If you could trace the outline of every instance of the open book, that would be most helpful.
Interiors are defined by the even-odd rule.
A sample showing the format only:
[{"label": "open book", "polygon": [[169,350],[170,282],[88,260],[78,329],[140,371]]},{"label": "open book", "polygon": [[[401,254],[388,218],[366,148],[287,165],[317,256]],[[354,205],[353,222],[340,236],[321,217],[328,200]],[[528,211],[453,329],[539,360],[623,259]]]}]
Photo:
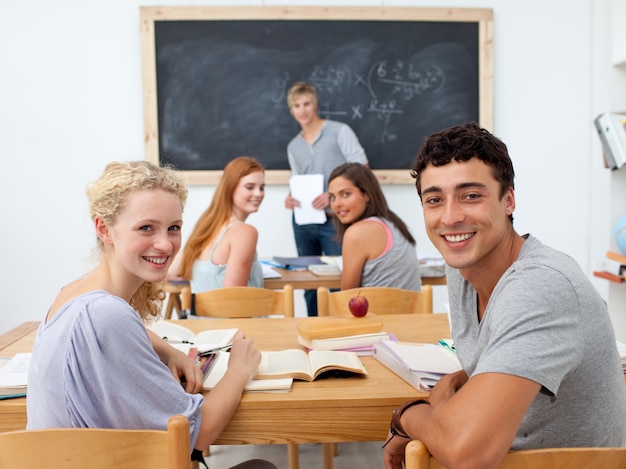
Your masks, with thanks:
[{"label": "open book", "polygon": [[277,378],[290,378],[307,381],[313,381],[322,374],[329,371],[346,372],[363,375],[368,373],[355,352],[337,351],[312,351],[308,352],[298,349],[288,349],[280,351],[261,351],[262,357],[256,376],[257,380]]},{"label": "open book", "polygon": [[18,353],[0,368],[0,399],[4,399],[16,397],[25,397],[27,389],[27,379],[29,363],[32,353]]},{"label": "open book", "polygon": [[[228,363],[230,352],[219,352],[214,355],[214,360],[209,371],[205,374],[203,387],[204,391],[213,389],[226,373],[228,367]],[[257,391],[272,392],[286,392],[290,391],[293,380],[292,378],[283,378],[279,379],[263,379],[265,380],[253,379],[249,380],[244,389],[245,392],[253,392]]]},{"label": "open book", "polygon": [[148,328],[165,340],[174,347],[188,354],[191,347],[195,347],[200,352],[230,344],[238,331],[238,328],[220,329],[209,329],[196,334],[186,327],[167,321],[158,321]]}]

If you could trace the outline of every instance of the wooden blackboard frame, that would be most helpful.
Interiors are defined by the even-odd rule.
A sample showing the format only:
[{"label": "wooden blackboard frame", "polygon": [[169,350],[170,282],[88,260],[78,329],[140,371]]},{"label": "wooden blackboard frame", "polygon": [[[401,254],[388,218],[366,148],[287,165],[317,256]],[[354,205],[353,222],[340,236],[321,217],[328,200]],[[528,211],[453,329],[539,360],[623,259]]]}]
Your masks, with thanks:
[{"label": "wooden blackboard frame", "polygon": [[[145,156],[146,160],[159,164],[159,142],[155,32],[155,22],[164,21],[206,20],[210,21],[231,20],[317,20],[330,21],[345,20],[455,22],[455,21],[477,23],[479,42],[478,46],[479,56],[479,124],[488,130],[493,131],[493,14],[491,9],[467,8],[415,8],[393,7],[325,7],[305,6],[301,7],[283,6],[193,6],[189,7],[140,7],[143,92]],[[189,185],[217,184],[223,171],[207,171],[185,170],[179,172]],[[408,170],[375,169],[374,173],[382,184],[413,184]],[[266,184],[287,184],[290,174],[290,170],[267,170],[266,175]]]}]

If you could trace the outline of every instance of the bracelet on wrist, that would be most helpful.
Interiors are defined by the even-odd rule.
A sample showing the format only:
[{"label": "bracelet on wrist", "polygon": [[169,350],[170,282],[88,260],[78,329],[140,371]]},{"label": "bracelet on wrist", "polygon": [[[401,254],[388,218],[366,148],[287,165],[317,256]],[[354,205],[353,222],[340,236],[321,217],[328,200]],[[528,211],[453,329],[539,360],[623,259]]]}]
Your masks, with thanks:
[{"label": "bracelet on wrist", "polygon": [[410,439],[411,438],[404,430],[400,422],[400,418],[404,411],[409,408],[416,405],[423,404],[430,405],[429,401],[425,399],[415,399],[406,401],[399,406],[394,410],[392,414],[392,418],[390,426],[391,437],[386,441],[382,447],[384,449],[394,436],[398,436],[404,438]]},{"label": "bracelet on wrist", "polygon": [[403,428],[401,424],[400,419],[402,415],[407,409],[416,405],[424,404],[429,405],[431,404],[425,399],[418,399],[416,400],[410,400],[405,402],[395,409],[392,414],[392,418],[390,427],[390,431],[393,435],[397,435],[406,438],[410,438],[410,437]]}]

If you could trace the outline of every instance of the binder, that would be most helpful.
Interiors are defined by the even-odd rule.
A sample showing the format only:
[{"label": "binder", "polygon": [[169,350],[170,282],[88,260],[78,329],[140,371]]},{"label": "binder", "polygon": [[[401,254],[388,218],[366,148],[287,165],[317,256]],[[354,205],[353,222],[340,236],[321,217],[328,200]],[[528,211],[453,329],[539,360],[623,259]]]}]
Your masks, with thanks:
[{"label": "binder", "polygon": [[598,133],[604,152],[606,161],[610,169],[614,170],[620,168],[626,164],[626,114],[612,113],[606,113],[598,115],[594,120],[594,125]]}]

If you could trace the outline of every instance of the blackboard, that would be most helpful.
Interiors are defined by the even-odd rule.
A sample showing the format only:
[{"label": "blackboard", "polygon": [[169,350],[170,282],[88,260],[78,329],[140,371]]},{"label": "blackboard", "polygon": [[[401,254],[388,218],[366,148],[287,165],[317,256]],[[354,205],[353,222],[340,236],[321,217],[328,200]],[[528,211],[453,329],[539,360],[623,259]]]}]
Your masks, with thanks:
[{"label": "blackboard", "polygon": [[154,122],[158,161],[186,172],[219,172],[233,158],[240,155],[254,156],[270,171],[288,172],[286,145],[300,129],[289,113],[286,102],[286,92],[295,81],[303,80],[315,85],[319,92],[319,116],[348,123],[358,136],[374,171],[407,172],[423,138],[433,132],[462,122],[478,121],[485,125],[481,64],[483,20],[450,19],[450,11],[439,20],[416,20],[416,9],[411,9],[412,18],[390,19],[265,18],[268,8],[262,7],[260,18],[225,18],[211,19],[210,8],[203,8],[200,17],[192,11],[184,18],[155,17],[152,22],[153,55],[150,66],[154,68],[156,117],[150,118]]}]

